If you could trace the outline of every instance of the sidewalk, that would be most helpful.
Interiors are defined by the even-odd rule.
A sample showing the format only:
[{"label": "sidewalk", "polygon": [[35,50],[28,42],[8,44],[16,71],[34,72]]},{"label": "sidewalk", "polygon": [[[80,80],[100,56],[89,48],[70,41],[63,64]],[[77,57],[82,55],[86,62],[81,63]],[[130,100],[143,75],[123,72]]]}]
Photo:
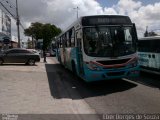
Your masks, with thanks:
[{"label": "sidewalk", "polygon": [[[91,114],[95,113],[95,111],[91,109],[83,99],[73,100],[70,98],[70,94],[66,91],[60,91],[65,89],[66,88],[70,90],[70,91],[74,93],[71,96],[75,95],[77,96],[78,95],[74,88],[73,90],[71,85],[67,85],[67,86],[61,81],[61,77],[57,74],[57,69],[54,68],[55,64],[57,64],[58,63],[55,58],[51,57],[47,57],[47,63],[44,63],[42,58],[41,62],[37,63],[37,66],[29,66],[21,65],[17,66],[11,65],[5,66],[5,65],[0,67],[0,113],[25,114],[76,114],[80,113]],[[60,83],[58,84],[53,84],[53,88],[55,85],[57,89],[58,88],[55,92],[60,95],[65,93],[69,97],[59,99],[55,98],[51,95],[50,87],[49,82],[48,74],[52,75],[51,76],[50,80],[56,81],[58,81],[53,83]],[[46,71],[46,64],[49,68],[49,71]]]},{"label": "sidewalk", "polygon": [[[45,63],[43,63],[41,58],[41,62],[37,63],[37,66],[32,66],[18,65],[20,66],[9,65],[5,66],[5,65],[0,67],[0,113],[4,113],[33,114],[43,114],[56,113],[54,114],[63,113],[72,113],[68,108],[67,100],[57,100],[52,97],[50,93],[49,85],[48,84],[48,80],[46,72]],[[47,64],[54,64],[54,62],[50,59],[52,58],[47,58]]]}]

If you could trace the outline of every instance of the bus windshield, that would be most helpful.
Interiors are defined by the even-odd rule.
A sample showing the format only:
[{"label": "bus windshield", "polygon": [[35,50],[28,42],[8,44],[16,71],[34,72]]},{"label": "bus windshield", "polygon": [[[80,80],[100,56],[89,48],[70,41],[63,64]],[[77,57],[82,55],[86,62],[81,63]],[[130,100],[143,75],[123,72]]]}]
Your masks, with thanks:
[{"label": "bus windshield", "polygon": [[134,38],[133,35],[132,27],[130,26],[115,26],[111,27],[105,26],[98,26],[94,27],[85,27],[84,30],[84,34],[83,32],[84,38],[84,50],[87,55],[95,57],[115,57],[127,55],[131,54],[136,52],[135,43],[133,39]]}]

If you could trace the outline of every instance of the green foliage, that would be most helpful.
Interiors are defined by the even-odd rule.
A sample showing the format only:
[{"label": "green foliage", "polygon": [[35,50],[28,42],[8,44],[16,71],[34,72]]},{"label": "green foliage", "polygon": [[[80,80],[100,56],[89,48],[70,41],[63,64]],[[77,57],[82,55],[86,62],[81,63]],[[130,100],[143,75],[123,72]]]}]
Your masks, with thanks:
[{"label": "green foliage", "polygon": [[53,37],[54,37],[61,33],[61,29],[56,27],[55,25],[52,25],[48,23],[49,24],[44,24],[37,22],[33,23],[32,23],[30,27],[24,30],[24,34],[27,36],[30,36],[37,40],[39,39],[43,39],[43,48],[44,50],[47,49],[51,42]]},{"label": "green foliage", "polygon": [[47,49],[48,46],[50,45],[52,38],[56,36],[61,33],[61,30],[54,25],[48,24],[44,24],[43,27],[42,31],[43,41],[43,48],[44,50]]},{"label": "green foliage", "polygon": [[28,38],[27,47],[29,49],[33,48],[32,47],[32,41],[29,39]]},{"label": "green foliage", "polygon": [[152,31],[150,32],[146,31],[144,34],[144,37],[155,36],[159,35],[158,34]]},{"label": "green foliage", "polygon": [[157,36],[158,34],[152,31],[148,33],[148,36]]},{"label": "green foliage", "polygon": [[31,23],[31,26],[28,28],[24,30],[24,34],[27,36],[31,36],[35,39],[37,40],[42,38],[42,30],[43,24],[38,22],[34,22],[36,23]]}]

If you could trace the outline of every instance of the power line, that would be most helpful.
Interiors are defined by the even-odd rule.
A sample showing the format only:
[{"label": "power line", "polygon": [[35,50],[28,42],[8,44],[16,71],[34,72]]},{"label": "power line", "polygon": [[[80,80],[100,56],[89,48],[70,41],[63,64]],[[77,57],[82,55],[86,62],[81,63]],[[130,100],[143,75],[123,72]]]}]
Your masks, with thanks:
[{"label": "power line", "polygon": [[[9,10],[6,12],[10,11],[9,15],[11,13],[15,16],[16,16],[16,7],[13,5],[7,0],[2,0],[1,2],[4,6],[1,7],[4,7],[5,5],[6,10],[7,9]],[[16,18],[17,17],[15,17],[15,18]]]},{"label": "power line", "polygon": [[20,21],[20,25],[24,31],[24,29],[25,29],[21,22]]},{"label": "power line", "polygon": [[[8,0],[3,0],[3,1],[6,1],[8,4],[10,4],[10,7],[12,7],[13,8],[14,7],[15,9],[13,9],[16,14],[17,11],[16,9],[18,8],[15,5],[13,5],[13,3],[10,1],[9,3]],[[22,27],[23,30],[25,29],[21,22],[20,22],[20,19],[19,22],[20,22],[20,25]],[[17,16],[18,18],[19,16]],[[14,6],[12,7],[12,6]],[[17,18],[16,19],[17,20]]]},{"label": "power line", "polygon": [[21,45],[19,44],[21,44],[20,41],[20,30],[19,26],[21,26],[24,30],[24,28],[21,22],[20,22],[18,10],[18,1],[16,0],[16,8],[13,4],[11,7],[11,5],[12,4],[7,1],[9,0],[2,0],[5,1],[7,4],[11,4],[8,6],[10,6],[11,9],[12,7],[13,6],[17,9],[15,9],[16,13],[16,17],[12,14],[14,13],[10,13],[13,12],[13,8],[12,11],[10,8],[10,11],[0,0],[0,3],[5,10],[16,20],[17,27],[17,31],[18,43],[18,45],[19,49]]},{"label": "power line", "polygon": [[2,2],[0,2],[0,3],[5,10],[15,19],[16,17],[6,8]]},{"label": "power line", "polygon": [[[16,13],[16,6],[12,4],[14,3],[12,3],[7,0],[2,0],[5,2],[10,5],[8,6],[11,8],[12,8],[14,7],[15,9],[10,10],[12,9],[8,10],[8,9],[0,0],[0,2],[2,6],[11,16],[12,17],[16,20],[17,20],[17,16],[13,15],[12,11],[13,12]],[[24,31],[24,29],[25,29],[23,25],[22,24],[21,22],[20,25]]]},{"label": "power line", "polygon": [[[5,0],[6,2],[7,3],[11,5],[12,7],[16,8],[16,7],[15,4],[14,6],[12,2],[8,2],[8,0]],[[4,0],[3,0],[3,1],[4,1]]]},{"label": "power line", "polygon": [[12,8],[15,12],[16,10],[16,6],[12,4],[14,3],[7,1],[9,0],[2,0],[5,5],[9,6],[9,8]]}]

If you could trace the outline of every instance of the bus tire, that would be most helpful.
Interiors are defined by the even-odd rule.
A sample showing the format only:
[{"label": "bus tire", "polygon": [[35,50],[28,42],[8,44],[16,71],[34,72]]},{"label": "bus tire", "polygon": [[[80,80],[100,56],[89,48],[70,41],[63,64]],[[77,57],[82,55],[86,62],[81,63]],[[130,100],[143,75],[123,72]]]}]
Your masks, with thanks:
[{"label": "bus tire", "polygon": [[77,75],[76,67],[74,61],[72,61],[72,72],[75,74],[73,75]]},{"label": "bus tire", "polygon": [[62,64],[61,57],[59,55],[58,59],[60,64]]},{"label": "bus tire", "polygon": [[0,65],[2,65],[4,61],[2,60],[4,59],[0,58]]}]

